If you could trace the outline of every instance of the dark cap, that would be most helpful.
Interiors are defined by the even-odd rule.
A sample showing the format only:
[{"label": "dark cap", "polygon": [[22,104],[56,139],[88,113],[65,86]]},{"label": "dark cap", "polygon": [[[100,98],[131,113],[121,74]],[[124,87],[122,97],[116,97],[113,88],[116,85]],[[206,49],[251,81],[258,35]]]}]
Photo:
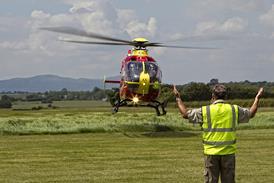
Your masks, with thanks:
[{"label": "dark cap", "polygon": [[224,85],[220,84],[216,84],[213,88],[212,93],[216,98],[217,99],[225,99],[227,94],[226,87]]}]

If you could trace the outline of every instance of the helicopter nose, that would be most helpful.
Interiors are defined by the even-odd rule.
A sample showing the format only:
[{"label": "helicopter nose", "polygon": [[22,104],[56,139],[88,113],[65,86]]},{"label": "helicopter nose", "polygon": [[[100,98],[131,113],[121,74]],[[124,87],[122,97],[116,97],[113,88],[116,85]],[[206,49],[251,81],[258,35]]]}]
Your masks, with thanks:
[{"label": "helicopter nose", "polygon": [[146,73],[142,72],[140,75],[139,85],[138,89],[138,93],[143,94],[143,95],[148,93],[149,92],[149,88],[150,78],[148,73]]}]

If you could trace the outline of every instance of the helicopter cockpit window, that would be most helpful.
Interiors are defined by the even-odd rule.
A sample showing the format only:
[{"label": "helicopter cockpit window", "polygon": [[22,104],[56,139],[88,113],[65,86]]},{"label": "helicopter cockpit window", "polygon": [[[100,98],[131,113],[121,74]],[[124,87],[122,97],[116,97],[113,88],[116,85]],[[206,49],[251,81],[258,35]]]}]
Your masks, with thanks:
[{"label": "helicopter cockpit window", "polygon": [[143,66],[141,62],[130,62],[128,63],[127,72],[128,78],[130,81],[137,82],[139,81],[140,73],[142,72],[143,68]]},{"label": "helicopter cockpit window", "polygon": [[161,72],[158,66],[154,63],[145,63],[146,71],[149,74],[150,78],[150,79],[152,82],[157,81],[161,81]]}]

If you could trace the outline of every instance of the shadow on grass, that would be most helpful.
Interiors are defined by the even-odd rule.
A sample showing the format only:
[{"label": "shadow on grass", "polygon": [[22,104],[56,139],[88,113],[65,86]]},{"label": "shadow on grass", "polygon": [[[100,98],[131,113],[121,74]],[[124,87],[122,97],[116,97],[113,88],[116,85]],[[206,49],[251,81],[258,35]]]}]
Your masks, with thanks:
[{"label": "shadow on grass", "polygon": [[154,138],[186,138],[190,137],[199,136],[201,133],[198,131],[160,131],[162,132],[157,131],[159,132],[154,132],[136,133],[124,133],[123,132],[124,136],[131,138],[145,137]]},{"label": "shadow on grass", "polygon": [[149,132],[141,134],[143,135],[143,136],[155,138],[160,137],[176,137],[174,138],[180,137],[187,138],[185,137],[190,137],[199,136],[200,134],[200,132],[184,131],[167,131],[163,132],[163,131],[161,132]]}]

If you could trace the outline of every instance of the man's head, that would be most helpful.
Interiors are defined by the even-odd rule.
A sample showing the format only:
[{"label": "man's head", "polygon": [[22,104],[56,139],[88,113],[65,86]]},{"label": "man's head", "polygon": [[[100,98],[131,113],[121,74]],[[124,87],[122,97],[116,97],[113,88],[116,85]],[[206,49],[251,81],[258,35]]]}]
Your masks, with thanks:
[{"label": "man's head", "polygon": [[212,99],[215,100],[221,99],[225,99],[227,94],[226,89],[227,88],[223,85],[221,84],[217,84],[213,87],[212,92]]}]

